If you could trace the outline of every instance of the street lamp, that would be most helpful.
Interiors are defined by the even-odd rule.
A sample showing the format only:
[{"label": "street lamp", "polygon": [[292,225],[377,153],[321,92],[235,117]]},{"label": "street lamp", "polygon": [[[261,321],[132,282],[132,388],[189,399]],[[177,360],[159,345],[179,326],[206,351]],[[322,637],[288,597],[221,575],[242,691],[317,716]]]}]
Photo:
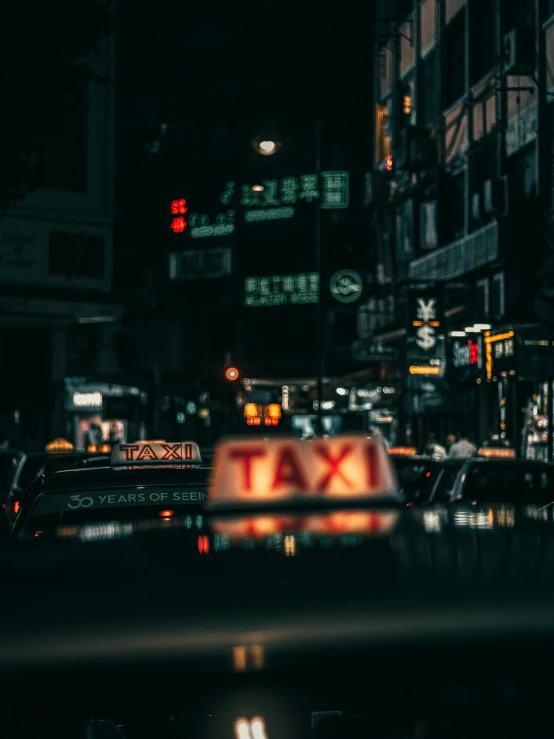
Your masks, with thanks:
[{"label": "street lamp", "polygon": [[[317,362],[316,378],[317,382],[317,423],[319,433],[323,433],[323,426],[322,422],[323,408],[325,362],[325,330],[327,318],[324,305],[324,297],[321,291],[322,261],[321,214],[321,208],[319,204],[315,207],[314,234],[315,258],[315,268],[320,277],[320,291],[319,300],[316,306],[316,338],[317,346],[316,350]],[[256,152],[264,156],[270,156],[274,154],[281,148],[282,142],[279,137],[271,136],[266,133],[254,137],[252,144]],[[321,126],[321,121],[317,118],[314,122],[314,157],[315,173],[319,181],[321,171],[321,138],[320,134]]]},{"label": "street lamp", "polygon": [[277,137],[268,135],[258,134],[252,141],[252,146],[257,153],[263,156],[271,156],[277,153],[282,145],[282,141]]}]

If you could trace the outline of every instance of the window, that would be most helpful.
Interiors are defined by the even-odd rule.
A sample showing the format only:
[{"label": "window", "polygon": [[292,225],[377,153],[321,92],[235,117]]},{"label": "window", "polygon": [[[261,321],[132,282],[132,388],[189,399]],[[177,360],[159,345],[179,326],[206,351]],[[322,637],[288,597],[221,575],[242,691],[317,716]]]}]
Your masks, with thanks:
[{"label": "window", "polygon": [[505,312],[505,294],[504,273],[500,272],[493,276],[492,285],[492,314],[495,319],[499,319],[503,317]]},{"label": "window", "polygon": [[422,125],[426,127],[434,124],[437,113],[436,76],[436,62],[437,54],[436,49],[431,50],[422,61],[421,68],[421,82],[418,86],[418,93],[420,97],[420,106]]},{"label": "window", "polygon": [[385,160],[386,156],[391,153],[391,141],[389,136],[388,125],[389,116],[388,114],[389,106],[386,104],[380,105],[379,103],[376,107],[376,148],[375,155],[377,165]]},{"label": "window", "polygon": [[397,264],[401,264],[409,262],[413,257],[414,225],[414,203],[412,198],[399,205],[396,217],[396,252]]},{"label": "window", "polygon": [[465,13],[460,11],[444,31],[444,58],[442,66],[443,81],[442,92],[443,101],[442,105],[443,109],[450,107],[454,102],[463,96],[465,87]]},{"label": "window", "polygon": [[463,494],[465,498],[476,500],[483,503],[491,503],[496,502],[546,505],[554,500],[552,472],[545,467],[513,464],[501,466],[487,463],[477,465],[470,470]]},{"label": "window", "polygon": [[50,275],[67,277],[71,278],[78,277],[102,280],[105,276],[105,242],[103,237],[78,233],[50,232],[49,239],[48,270]]},{"label": "window", "polygon": [[82,79],[72,87],[63,98],[51,127],[42,138],[39,160],[40,187],[69,192],[87,192],[88,120],[88,82]]},{"label": "window", "polygon": [[444,184],[444,188],[439,191],[439,215],[442,233],[441,242],[448,243],[464,236],[465,220],[464,207],[465,209],[465,191],[464,174],[462,171],[459,175],[447,177]]},{"label": "window", "polygon": [[494,31],[493,0],[472,0],[469,10],[470,22],[470,39],[471,53],[469,57],[469,69],[470,85],[477,83],[492,68],[494,60]]}]

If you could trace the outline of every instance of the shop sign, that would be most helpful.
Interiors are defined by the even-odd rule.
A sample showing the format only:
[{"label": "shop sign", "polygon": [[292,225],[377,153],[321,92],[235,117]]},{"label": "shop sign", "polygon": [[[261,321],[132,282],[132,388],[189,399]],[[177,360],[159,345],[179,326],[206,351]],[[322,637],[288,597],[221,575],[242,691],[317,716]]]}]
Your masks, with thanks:
[{"label": "shop sign", "polygon": [[332,277],[330,283],[330,288],[331,294],[338,302],[345,303],[350,303],[356,301],[361,296],[363,288],[363,282],[361,276],[355,271],[347,269],[343,269],[336,272]]},{"label": "shop sign", "polygon": [[[329,171],[318,174],[306,174],[299,177],[289,176],[279,179],[263,180],[259,188],[250,184],[241,185],[241,194],[240,205],[247,208],[267,208],[283,210],[280,206],[292,206],[303,201],[310,203],[318,200],[323,209],[343,209],[349,207],[349,173],[344,171],[335,172]],[[291,217],[294,213],[293,208],[287,208],[288,215],[277,215],[273,217]],[[245,222],[251,222],[255,220],[251,214],[245,214]]]},{"label": "shop sign", "polygon": [[245,288],[244,307],[252,307],[294,305],[319,302],[320,282],[319,274],[315,272],[292,275],[278,275],[258,277],[246,277],[245,282]]},{"label": "shop sign", "polygon": [[515,342],[513,337],[498,341],[493,343],[493,356],[494,360],[512,357],[515,356]]},{"label": "shop sign", "polygon": [[475,340],[471,339],[454,341],[453,346],[453,366],[457,368],[464,368],[473,366],[481,368],[482,364],[482,349],[480,339]]},{"label": "shop sign", "polygon": [[516,367],[516,340],[514,331],[508,331],[503,333],[493,334],[489,332],[485,332],[484,341],[486,349],[486,366],[487,378],[490,380],[497,371],[515,371]]},{"label": "shop sign", "polygon": [[533,102],[511,118],[507,122],[505,138],[506,142],[506,155],[510,156],[518,151],[529,143],[535,140],[538,128],[537,107],[537,103]]},{"label": "shop sign", "polygon": [[437,344],[438,334],[441,324],[437,296],[426,291],[412,295],[411,304],[411,328],[410,335],[415,337],[415,342],[418,348],[426,352],[434,350]]},{"label": "shop sign", "polygon": [[83,392],[75,391],[72,395],[72,403],[74,408],[93,409],[101,408],[103,400],[101,393],[97,391],[89,392]]}]

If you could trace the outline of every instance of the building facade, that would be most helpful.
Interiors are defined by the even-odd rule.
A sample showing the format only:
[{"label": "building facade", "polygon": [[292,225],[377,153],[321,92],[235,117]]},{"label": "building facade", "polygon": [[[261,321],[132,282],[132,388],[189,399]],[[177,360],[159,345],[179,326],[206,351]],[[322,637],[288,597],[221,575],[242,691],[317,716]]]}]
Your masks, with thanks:
[{"label": "building facade", "polygon": [[371,306],[364,306],[368,335],[397,347],[400,359],[391,369],[401,381],[402,393],[396,410],[403,439],[420,444],[431,429],[443,435],[467,425],[478,442],[494,429],[504,434],[521,454],[528,454],[530,427],[520,409],[529,407],[529,414],[544,416],[550,364],[552,318],[550,249],[552,242],[552,108],[554,85],[554,3],[548,0],[523,0],[514,4],[491,0],[402,0],[376,3],[375,71],[374,82],[375,130],[372,200],[374,233],[377,251],[375,282],[378,286]]},{"label": "building facade", "polygon": [[112,278],[112,253],[114,156],[114,38],[102,40],[94,65],[95,74],[107,82],[83,81],[68,91],[59,128],[45,139],[39,162],[41,186],[0,217],[0,335],[3,359],[3,386],[0,395],[0,428],[3,435],[32,437],[41,443],[53,435],[65,435],[69,429],[64,382],[68,375],[110,374],[116,367],[110,336],[123,310],[111,300]]}]

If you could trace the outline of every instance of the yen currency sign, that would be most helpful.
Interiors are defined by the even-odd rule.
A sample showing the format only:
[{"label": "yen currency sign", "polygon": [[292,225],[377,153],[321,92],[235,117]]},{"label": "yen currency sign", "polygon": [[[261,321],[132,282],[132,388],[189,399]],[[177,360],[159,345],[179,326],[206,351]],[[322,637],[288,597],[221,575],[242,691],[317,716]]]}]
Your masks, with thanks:
[{"label": "yen currency sign", "polygon": [[[436,298],[431,298],[427,300],[423,298],[417,298],[417,318],[425,324],[428,324],[436,319]],[[436,345],[436,332],[434,327],[429,325],[418,326],[416,334],[416,344],[422,349],[427,351],[433,349]]]}]

